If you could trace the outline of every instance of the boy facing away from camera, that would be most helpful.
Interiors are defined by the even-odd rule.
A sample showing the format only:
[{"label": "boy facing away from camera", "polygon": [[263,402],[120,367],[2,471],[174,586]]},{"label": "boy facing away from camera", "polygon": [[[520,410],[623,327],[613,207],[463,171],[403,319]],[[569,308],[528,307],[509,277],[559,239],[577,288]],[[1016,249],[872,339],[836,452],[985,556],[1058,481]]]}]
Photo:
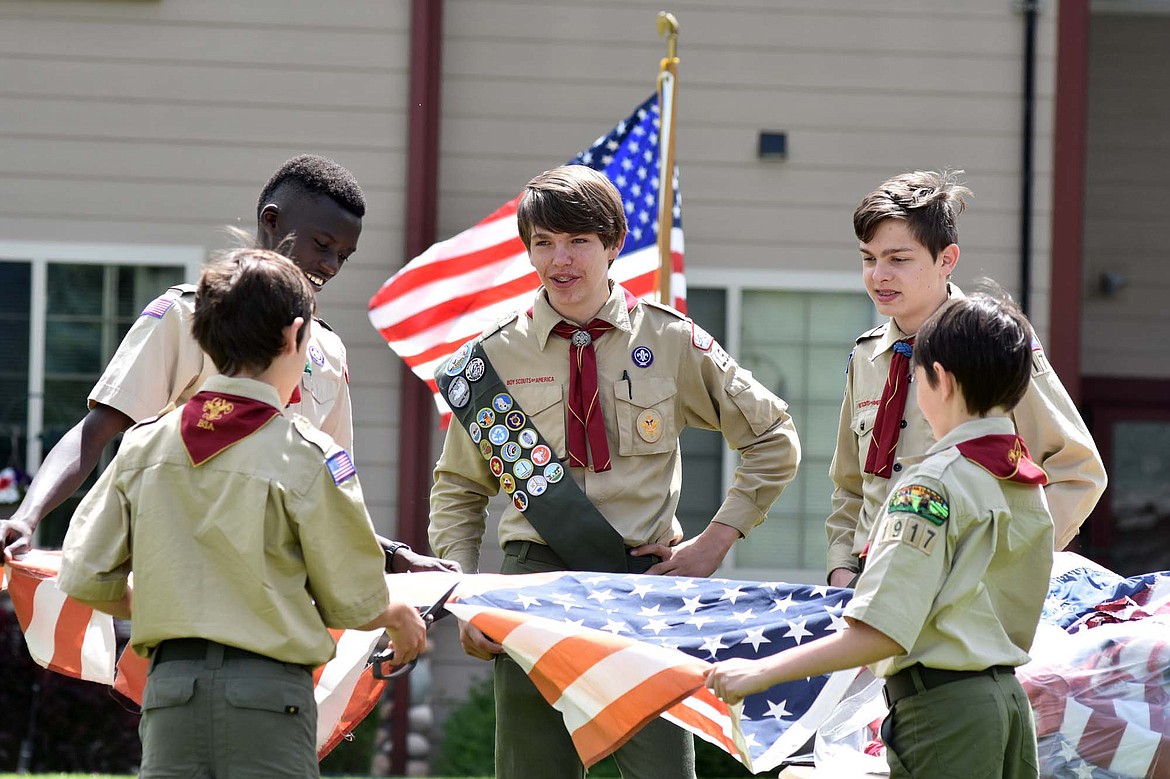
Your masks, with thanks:
[{"label": "boy facing away from camera", "polygon": [[1048,588],[1053,552],[1053,524],[1045,496],[1046,473],[1033,462],[1008,413],[1025,393],[1033,372],[1032,329],[1023,315],[1012,303],[981,294],[950,301],[919,328],[912,361],[918,404],[937,440],[891,492],[870,534],[868,560],[845,612],[847,630],[759,661],[731,660],[713,665],[706,685],[729,704],[781,682],[867,665],[884,680],[889,713],[881,728],[892,777],[946,776],[957,765],[968,779],[1019,779],[1038,776],[1035,731],[1028,699],[1015,677],[1014,668],[1026,662]]},{"label": "boy facing away from camera", "polygon": [[336,646],[328,628],[385,629],[394,643],[394,663],[410,662],[425,645],[425,628],[414,607],[390,600],[383,572],[384,555],[363,502],[356,471],[347,451],[301,416],[281,413],[300,381],[309,344],[315,290],[294,262],[265,249],[240,249],[213,261],[203,270],[197,291],[191,332],[218,370],[182,407],[128,430],[119,452],[81,504],[66,534],[59,587],[77,600],[132,622],[130,644],[135,652],[151,659],[139,728],[143,749],[141,776],[318,776],[313,669],[333,658]]}]

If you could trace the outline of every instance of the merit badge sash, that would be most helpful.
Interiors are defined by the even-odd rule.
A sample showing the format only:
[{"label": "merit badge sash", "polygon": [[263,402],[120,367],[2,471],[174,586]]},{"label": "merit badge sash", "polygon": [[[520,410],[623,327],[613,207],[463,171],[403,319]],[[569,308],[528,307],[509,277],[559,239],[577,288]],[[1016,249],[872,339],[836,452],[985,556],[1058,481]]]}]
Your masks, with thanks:
[{"label": "merit badge sash", "polygon": [[260,429],[274,417],[280,414],[279,410],[264,402],[250,398],[228,394],[201,391],[195,395],[183,406],[180,428],[180,435],[192,464],[198,466]]},{"label": "merit badge sash", "polygon": [[986,470],[998,479],[1043,486],[1048,484],[1047,474],[1032,460],[1026,446],[1018,435],[1010,434],[990,434],[956,444],[959,452],[967,459]]},{"label": "merit badge sash", "polygon": [[466,344],[453,354],[436,375],[438,386],[459,423],[477,446],[503,490],[550,547],[573,570],[623,573],[629,571],[629,557],[622,537],[581,490],[502,382],[479,342]]}]

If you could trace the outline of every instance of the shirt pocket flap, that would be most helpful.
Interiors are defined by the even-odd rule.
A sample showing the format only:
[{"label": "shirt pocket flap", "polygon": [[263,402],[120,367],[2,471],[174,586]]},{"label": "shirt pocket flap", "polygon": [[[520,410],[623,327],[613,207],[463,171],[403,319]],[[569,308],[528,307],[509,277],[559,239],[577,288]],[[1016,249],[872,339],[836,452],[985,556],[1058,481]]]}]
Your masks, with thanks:
[{"label": "shirt pocket flap", "polygon": [[142,711],[180,706],[188,703],[193,696],[195,681],[194,677],[155,678],[150,679],[144,691],[142,705]]},{"label": "shirt pocket flap", "polygon": [[289,682],[282,682],[267,678],[265,679],[235,679],[228,681],[225,690],[225,697],[228,703],[235,708],[265,711],[294,715],[304,713],[312,700],[310,691],[304,686]]},{"label": "shirt pocket flap", "polygon": [[615,382],[614,387],[615,398],[620,401],[641,408],[651,408],[674,397],[678,393],[676,380],[671,377],[634,380],[622,380]]},{"label": "shirt pocket flap", "polygon": [[522,407],[524,412],[531,416],[542,413],[554,405],[559,404],[562,400],[562,385],[558,385],[530,387],[525,390]]},{"label": "shirt pocket flap", "polygon": [[874,427],[877,414],[877,406],[854,413],[850,427],[855,435],[860,438],[872,433]]}]

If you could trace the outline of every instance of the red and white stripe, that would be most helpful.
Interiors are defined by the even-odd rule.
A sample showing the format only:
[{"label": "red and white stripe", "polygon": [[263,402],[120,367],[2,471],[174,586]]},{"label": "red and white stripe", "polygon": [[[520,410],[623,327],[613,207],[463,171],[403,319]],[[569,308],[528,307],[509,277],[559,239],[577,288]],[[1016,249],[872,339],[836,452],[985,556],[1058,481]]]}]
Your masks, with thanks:
[{"label": "red and white stripe", "polygon": [[[473,227],[432,246],[401,269],[369,300],[369,319],[390,346],[431,389],[442,413],[450,411],[438,393],[433,373],[459,347],[511,313],[529,308],[540,283],[520,239],[516,219],[519,195]],[[657,299],[658,250],[653,246],[617,258],[610,276],[639,298]],[[675,227],[671,233],[673,268],[671,305],[685,311],[686,290],[683,269],[683,230]]]}]

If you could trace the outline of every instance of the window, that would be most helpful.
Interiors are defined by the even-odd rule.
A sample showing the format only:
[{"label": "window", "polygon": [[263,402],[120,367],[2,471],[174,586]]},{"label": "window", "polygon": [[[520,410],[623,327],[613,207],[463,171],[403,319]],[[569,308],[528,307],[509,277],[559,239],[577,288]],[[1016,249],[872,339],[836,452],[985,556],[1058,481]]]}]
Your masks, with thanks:
[{"label": "window", "polygon": [[[45,454],[86,414],[86,397],[121,340],[147,303],[169,286],[196,276],[205,251],[199,247],[84,245],[0,242],[0,352],[5,356],[0,365],[0,466],[34,474]],[[95,477],[91,476],[80,492],[48,516],[38,530],[37,546],[52,548],[61,544],[69,517]],[[3,515],[9,515],[15,505],[0,505]],[[107,452],[99,467],[106,465],[113,451]]]},{"label": "window", "polygon": [[[826,547],[824,523],[830,511],[832,486],[827,472],[834,452],[846,361],[858,335],[876,324],[875,309],[853,273],[798,274],[735,274],[693,271],[688,274],[688,309],[691,316],[721,342],[761,382],[787,402],[802,445],[802,463],[797,475],[771,509],[767,521],[752,532],[750,543],[736,544],[724,564],[724,575],[753,579],[775,579],[796,582],[823,582]],[[690,537],[703,529],[723,500],[739,456],[727,447],[719,433],[688,429],[682,438],[684,478],[678,515]]]}]

